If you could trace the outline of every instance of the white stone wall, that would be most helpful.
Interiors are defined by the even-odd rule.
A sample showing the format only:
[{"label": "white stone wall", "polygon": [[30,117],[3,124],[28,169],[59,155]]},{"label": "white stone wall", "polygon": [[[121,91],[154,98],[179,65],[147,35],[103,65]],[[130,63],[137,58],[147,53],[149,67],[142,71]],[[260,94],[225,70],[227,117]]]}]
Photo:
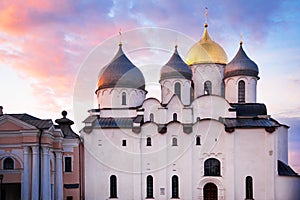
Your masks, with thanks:
[{"label": "white stone wall", "polygon": [[256,103],[256,99],[257,91],[256,93],[257,83],[257,79],[256,77],[244,76],[236,76],[227,78],[224,80],[225,84],[225,99],[231,103],[238,103],[238,82],[242,80],[245,81],[245,103]]},{"label": "white stone wall", "polygon": [[228,133],[228,144],[227,149],[231,152],[226,152],[226,157],[229,162],[226,168],[229,171],[226,174],[226,185],[234,185],[226,189],[226,198],[233,199],[245,199],[245,180],[247,176],[251,176],[253,179],[253,199],[274,199],[275,191],[275,182],[274,180],[277,161],[274,155],[271,151],[274,151],[275,145],[275,135],[267,132],[262,128],[258,129],[237,129],[232,133]]},{"label": "white stone wall", "polygon": [[277,156],[278,160],[280,160],[285,163],[288,163],[288,128],[286,127],[278,127],[277,130],[279,130],[275,133],[277,133]]},{"label": "white stone wall", "polygon": [[300,185],[300,177],[279,176],[278,176],[276,176],[276,199],[281,200],[281,199],[288,200],[292,200],[299,199],[300,195],[300,189],[299,191]]},{"label": "white stone wall", "polygon": [[[105,89],[100,90],[97,92],[97,96],[99,108],[121,108],[136,107],[141,106],[144,100],[146,95],[145,91],[140,89],[124,88],[107,88]],[[126,104],[122,106],[122,93],[125,92],[126,94]]]},{"label": "white stone wall", "polygon": [[191,68],[193,72],[194,92],[194,97],[196,98],[200,96],[204,95],[204,83],[207,81],[211,81],[212,85],[212,94],[218,95],[222,96],[222,86],[224,69],[224,65],[218,64],[200,64],[196,65],[192,65]]},{"label": "white stone wall", "polygon": [[181,96],[180,98],[183,104],[185,105],[189,105],[191,101],[190,97],[191,85],[191,81],[186,79],[178,79],[180,78],[174,79],[167,79],[160,81],[160,82],[162,89],[161,94],[162,104],[167,104],[171,99],[174,94],[174,89],[175,85],[177,82],[180,83],[181,87]]}]

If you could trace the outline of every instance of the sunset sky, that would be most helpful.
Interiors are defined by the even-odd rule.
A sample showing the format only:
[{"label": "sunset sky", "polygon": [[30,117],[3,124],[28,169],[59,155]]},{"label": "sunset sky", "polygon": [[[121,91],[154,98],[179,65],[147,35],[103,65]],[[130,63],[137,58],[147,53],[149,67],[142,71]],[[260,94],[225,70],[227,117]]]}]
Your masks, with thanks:
[{"label": "sunset sky", "polygon": [[[0,76],[1,84],[0,103],[4,108],[4,113],[27,113],[42,118],[60,119],[62,110],[68,110],[70,119],[74,118],[73,106],[74,86],[82,81],[82,67],[97,45],[108,49],[104,55],[100,55],[99,69],[112,58],[117,50],[118,33],[121,27],[123,34],[124,51],[129,50],[132,34],[144,27],[155,27],[177,32],[194,41],[200,40],[203,30],[205,6],[209,9],[208,21],[210,36],[224,48],[230,61],[238,50],[241,32],[244,44],[244,48],[249,57],[257,63],[260,70],[258,86],[258,102],[266,104],[270,115],[281,122],[290,126],[289,143],[289,154],[290,164],[296,171],[300,172],[300,39],[300,1],[294,0],[253,0],[249,1],[231,0],[222,1],[214,0],[204,0],[182,1],[162,0],[142,1],[136,0],[110,1],[43,0],[39,1],[33,0],[21,1],[1,0],[0,5]],[[188,49],[184,48],[180,49],[184,40],[179,37],[173,42],[168,41],[167,50],[172,52],[174,44],[178,42],[180,54],[184,57]],[[84,78],[94,82],[94,87],[90,92],[92,100],[95,100],[96,78],[88,74]],[[137,65],[143,62],[143,56],[132,54],[132,61]],[[141,38],[134,38],[135,45],[149,43]],[[163,65],[171,54],[158,61],[158,65]]]}]

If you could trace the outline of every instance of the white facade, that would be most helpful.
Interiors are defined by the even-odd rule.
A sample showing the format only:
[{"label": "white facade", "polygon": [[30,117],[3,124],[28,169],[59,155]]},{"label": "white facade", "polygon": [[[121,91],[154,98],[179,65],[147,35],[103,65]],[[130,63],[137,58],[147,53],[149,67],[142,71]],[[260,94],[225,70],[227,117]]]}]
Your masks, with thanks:
[{"label": "white facade", "polygon": [[[200,63],[191,65],[193,75],[192,79],[171,77],[164,76],[160,83],[162,87],[162,103],[153,98],[145,99],[146,90],[136,89],[143,91],[127,109],[119,105],[121,101],[119,96],[122,91],[135,91],[131,88],[109,88],[98,92],[99,109],[91,110],[90,115],[85,121],[85,126],[81,132],[84,139],[85,151],[85,199],[119,199],[126,200],[155,199],[159,200],[174,199],[192,200],[197,199],[258,199],[262,200],[279,199],[297,199],[300,195],[299,187],[300,183],[300,178],[288,165],[288,150],[287,141],[288,127],[279,123],[268,116],[264,105],[256,103],[256,87],[258,78],[256,68],[249,69],[245,66],[232,70],[224,77],[225,64]],[[211,92],[205,93],[205,81],[211,81]],[[175,88],[175,83],[180,83],[181,89],[181,96],[176,95]],[[194,99],[190,99],[192,91],[190,86],[194,84]],[[109,91],[116,90],[115,94],[109,96]],[[241,86],[237,83],[242,80],[245,84]]]}]

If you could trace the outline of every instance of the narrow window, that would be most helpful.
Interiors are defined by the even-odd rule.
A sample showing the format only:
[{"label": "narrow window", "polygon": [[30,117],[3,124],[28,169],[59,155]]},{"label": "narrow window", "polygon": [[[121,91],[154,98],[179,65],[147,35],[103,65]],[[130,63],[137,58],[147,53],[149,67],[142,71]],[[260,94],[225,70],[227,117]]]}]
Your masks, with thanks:
[{"label": "narrow window", "polygon": [[117,179],[115,175],[111,175],[110,178],[110,198],[117,198]]},{"label": "narrow window", "polygon": [[4,160],[3,167],[3,169],[7,170],[11,170],[14,169],[14,160],[12,158],[8,157]]},{"label": "narrow window", "polygon": [[70,157],[65,157],[65,164],[64,162],[65,166],[65,172],[72,172],[72,158]]},{"label": "narrow window", "polygon": [[176,82],[174,87],[174,91],[175,95],[177,95],[180,100],[181,98],[181,87],[180,83]]},{"label": "narrow window", "polygon": [[222,81],[221,86],[221,96],[224,97],[225,97],[225,86],[224,81]]},{"label": "narrow window", "polygon": [[238,103],[245,103],[245,82],[242,80],[238,82]]},{"label": "narrow window", "polygon": [[246,199],[249,200],[247,199],[252,200],[253,198],[253,180],[251,176],[247,176],[246,179]]},{"label": "narrow window", "polygon": [[175,112],[173,115],[173,121],[177,121],[177,114]]},{"label": "narrow window", "polygon": [[153,122],[154,120],[154,114],[152,112],[150,115],[150,121]]},{"label": "narrow window", "polygon": [[146,186],[147,184],[146,193],[146,198],[153,198],[153,178],[150,174],[148,177],[147,175]]},{"label": "narrow window", "polygon": [[211,81],[206,81],[204,84],[204,93],[205,95],[209,95],[212,94],[212,85]]},{"label": "narrow window", "polygon": [[146,142],[146,146],[152,146],[151,139],[150,137],[147,137]]},{"label": "narrow window", "polygon": [[201,143],[200,136],[197,136],[196,139],[196,145],[201,145]]},{"label": "narrow window", "polygon": [[122,105],[126,105],[126,93],[124,91],[122,94]]},{"label": "narrow window", "polygon": [[220,176],[220,161],[214,158],[211,158],[207,159],[204,163],[204,176]]},{"label": "narrow window", "polygon": [[172,175],[172,198],[179,198],[179,185],[178,176],[174,175],[173,177]]},{"label": "narrow window", "polygon": [[73,196],[68,196],[67,195],[66,200],[73,200]]},{"label": "narrow window", "polygon": [[127,141],[126,140],[122,140],[122,146],[126,146],[127,145]]},{"label": "narrow window", "polygon": [[160,188],[160,195],[165,195],[165,188]]},{"label": "narrow window", "polygon": [[178,145],[177,142],[177,138],[173,137],[175,138],[172,138],[172,146],[177,146]]}]

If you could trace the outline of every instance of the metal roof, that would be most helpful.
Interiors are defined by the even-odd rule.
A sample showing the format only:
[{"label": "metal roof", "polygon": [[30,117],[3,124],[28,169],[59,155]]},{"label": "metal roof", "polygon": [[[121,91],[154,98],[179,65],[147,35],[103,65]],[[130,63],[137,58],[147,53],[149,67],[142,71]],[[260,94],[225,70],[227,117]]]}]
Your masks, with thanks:
[{"label": "metal roof", "polygon": [[54,125],[51,119],[40,119],[25,113],[22,114],[8,114],[11,116],[31,125],[37,127],[35,128],[43,129],[47,129]]},{"label": "metal roof", "polygon": [[145,90],[145,81],[144,77],[142,73],[127,57],[123,52],[122,47],[120,44],[119,50],[114,58],[108,65],[103,68],[99,75],[98,86],[98,88],[96,92],[101,89],[108,88],[120,87],[125,88],[134,88],[141,89]]},{"label": "metal roof", "polygon": [[241,75],[251,76],[258,77],[259,70],[257,64],[248,57],[242,47],[242,42],[236,55],[231,62],[228,63],[225,67],[224,74],[224,78]]},{"label": "metal roof", "polygon": [[192,72],[188,65],[185,63],[179,55],[177,49],[177,47],[175,47],[175,50],[172,56],[166,64],[161,68],[160,75],[160,79],[162,80],[172,78],[182,78],[190,80],[192,79]]},{"label": "metal roof", "polygon": [[102,128],[132,128],[133,120],[135,119],[131,118],[114,118],[108,117],[110,118],[102,118],[98,119],[98,121],[97,125],[101,127]]},{"label": "metal roof", "polygon": [[270,127],[279,127],[280,125],[278,122],[272,119],[262,118],[221,118],[222,122],[224,123],[227,128],[256,128],[261,127],[265,128]]},{"label": "metal roof", "polygon": [[278,175],[285,176],[295,176],[300,177],[290,166],[279,160],[278,161]]},{"label": "metal roof", "polygon": [[265,104],[253,103],[245,103],[241,104],[233,103],[231,104],[230,105],[236,109],[236,114],[238,117],[241,116],[248,116],[253,117],[261,115],[267,115],[267,110]]}]

